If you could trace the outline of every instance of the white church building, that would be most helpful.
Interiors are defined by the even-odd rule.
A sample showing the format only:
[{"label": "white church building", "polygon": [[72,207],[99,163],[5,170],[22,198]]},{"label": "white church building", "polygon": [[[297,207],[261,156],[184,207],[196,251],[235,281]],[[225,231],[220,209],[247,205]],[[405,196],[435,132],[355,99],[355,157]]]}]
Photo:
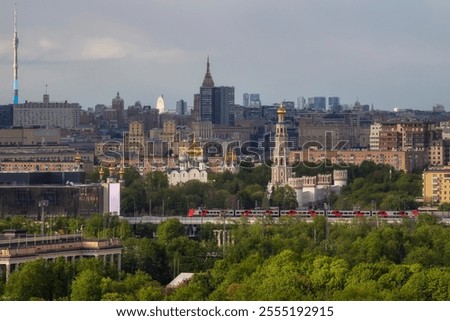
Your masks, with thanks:
[{"label": "white church building", "polygon": [[177,168],[173,168],[168,170],[167,174],[168,178],[168,182],[170,186],[174,186],[180,184],[185,183],[191,180],[197,180],[206,183],[208,178],[208,174],[206,165],[203,158],[203,151],[201,147],[194,141],[191,146],[185,150],[180,152],[180,154],[178,158],[179,164]]}]

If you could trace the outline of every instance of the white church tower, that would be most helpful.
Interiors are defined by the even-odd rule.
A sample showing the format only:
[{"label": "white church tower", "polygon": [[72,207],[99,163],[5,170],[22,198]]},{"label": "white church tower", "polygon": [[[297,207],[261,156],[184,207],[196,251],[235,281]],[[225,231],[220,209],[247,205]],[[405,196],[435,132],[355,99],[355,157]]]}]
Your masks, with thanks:
[{"label": "white church tower", "polygon": [[289,146],[287,128],[286,124],[284,119],[286,114],[286,110],[281,103],[277,111],[278,119],[275,130],[275,146],[273,152],[272,160],[273,160],[270,187],[275,186],[283,186],[287,185],[289,179],[292,175],[292,169],[289,165]]},{"label": "white church tower", "polygon": [[156,108],[159,112],[161,114],[165,112],[165,104],[163,95],[162,95],[158,97],[156,104]]}]

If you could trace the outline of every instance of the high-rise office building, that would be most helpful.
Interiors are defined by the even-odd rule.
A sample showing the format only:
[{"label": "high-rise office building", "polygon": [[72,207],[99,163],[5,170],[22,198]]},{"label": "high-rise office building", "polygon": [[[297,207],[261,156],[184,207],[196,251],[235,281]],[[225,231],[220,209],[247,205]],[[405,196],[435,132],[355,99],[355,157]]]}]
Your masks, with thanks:
[{"label": "high-rise office building", "polygon": [[202,85],[200,88],[200,117],[201,121],[212,121],[213,117],[212,112],[213,114],[213,94],[214,82],[211,75],[210,71],[210,67],[209,56],[207,59],[207,68]]},{"label": "high-rise office building", "polygon": [[230,113],[233,109],[235,102],[235,91],[234,87],[220,86],[222,87],[214,87],[213,94],[213,118],[212,120],[213,124],[230,125]]},{"label": "high-rise office building", "polygon": [[191,111],[191,115],[194,120],[199,121],[200,121],[201,117],[200,108],[200,94],[198,93],[196,94],[194,94],[193,105],[193,107]]},{"label": "high-rise office building", "polygon": [[250,103],[249,101],[250,107],[261,107],[260,95],[258,94],[250,94]]},{"label": "high-rise office building", "polygon": [[212,121],[212,113],[213,91],[213,87],[201,87],[200,90],[200,117],[201,121]]},{"label": "high-rise office building", "polygon": [[120,96],[119,92],[117,92],[117,94],[115,98],[113,98],[112,103],[112,109],[115,110],[117,123],[118,128],[124,128],[125,123],[124,116],[124,101]]},{"label": "high-rise office building", "polygon": [[326,97],[318,96],[314,97],[310,97],[308,98],[308,102],[309,108],[318,111],[322,111],[326,110]]},{"label": "high-rise office building", "polygon": [[176,113],[180,115],[187,115],[187,102],[183,100],[180,100],[176,102]]},{"label": "high-rise office building", "polygon": [[328,97],[328,105],[329,109],[332,109],[340,105],[340,98],[338,97]]},{"label": "high-rise office building", "polygon": [[249,107],[249,95],[248,93],[244,93],[243,96],[243,107]]},{"label": "high-rise office building", "polygon": [[13,105],[11,104],[9,105],[1,105],[0,108],[0,128],[5,128],[12,127],[13,125]]},{"label": "high-rise office building", "polygon": [[300,109],[305,109],[306,107],[306,101],[304,97],[303,96],[299,96],[298,98],[297,96],[297,108]]},{"label": "high-rise office building", "polygon": [[223,86],[219,87],[215,87],[210,71],[210,65],[209,58],[208,56],[207,65],[207,70],[201,87],[200,88],[200,99],[199,103],[200,107],[200,119],[202,122],[209,121],[214,124],[230,125],[230,113],[234,107],[235,99],[235,94],[234,87]]}]

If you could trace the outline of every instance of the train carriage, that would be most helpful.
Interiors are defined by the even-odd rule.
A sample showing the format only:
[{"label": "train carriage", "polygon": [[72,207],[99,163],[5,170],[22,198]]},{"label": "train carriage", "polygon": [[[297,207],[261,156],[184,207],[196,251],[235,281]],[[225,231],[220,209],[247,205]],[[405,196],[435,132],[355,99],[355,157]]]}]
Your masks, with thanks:
[{"label": "train carriage", "polygon": [[389,211],[381,210],[377,211],[359,210],[330,210],[326,211],[322,210],[302,210],[298,209],[282,210],[277,208],[263,209],[260,208],[256,209],[208,209],[202,208],[194,209],[190,208],[188,212],[188,217],[220,217],[224,215],[227,217],[281,217],[285,216],[303,218],[313,218],[317,216],[323,216],[325,215],[330,218],[343,218],[366,217],[376,217],[385,219],[402,218],[416,218],[419,214],[419,210],[403,210]]}]

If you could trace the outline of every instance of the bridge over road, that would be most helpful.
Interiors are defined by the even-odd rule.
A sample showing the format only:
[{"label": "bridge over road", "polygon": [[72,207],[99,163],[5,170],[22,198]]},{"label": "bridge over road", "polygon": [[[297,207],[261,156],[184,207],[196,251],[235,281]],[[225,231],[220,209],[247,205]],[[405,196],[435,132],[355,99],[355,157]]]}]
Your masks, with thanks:
[{"label": "bridge over road", "polygon": [[[187,225],[200,225],[208,223],[217,224],[223,224],[224,220],[220,217],[198,217],[176,216],[141,216],[137,217],[123,217],[121,218],[127,220],[129,224],[133,225],[150,223],[157,224],[169,219],[178,219],[182,224]],[[226,219],[227,223],[231,223],[235,221],[240,218],[228,217]],[[255,220],[254,218],[249,218],[250,223]]]},{"label": "bridge over road", "polygon": [[[177,216],[149,216],[127,217],[120,217],[126,220],[132,225],[151,223],[158,224],[166,220],[175,218],[179,220],[183,225],[193,226],[194,225],[200,225],[208,223],[217,224],[223,224],[225,220],[221,217],[199,217]],[[332,218],[328,217],[329,221],[333,223],[344,222],[350,222],[355,218]],[[226,224],[232,224],[242,219],[241,217],[226,217]],[[403,219],[401,218],[389,218],[387,219],[383,219],[384,222],[393,223],[401,223]],[[446,217],[439,217],[439,220],[444,224],[450,225],[450,218]],[[247,217],[249,223],[253,223],[262,218],[260,217]],[[300,218],[300,219],[308,222],[312,222],[314,218]],[[279,218],[274,218],[275,220]]]}]

